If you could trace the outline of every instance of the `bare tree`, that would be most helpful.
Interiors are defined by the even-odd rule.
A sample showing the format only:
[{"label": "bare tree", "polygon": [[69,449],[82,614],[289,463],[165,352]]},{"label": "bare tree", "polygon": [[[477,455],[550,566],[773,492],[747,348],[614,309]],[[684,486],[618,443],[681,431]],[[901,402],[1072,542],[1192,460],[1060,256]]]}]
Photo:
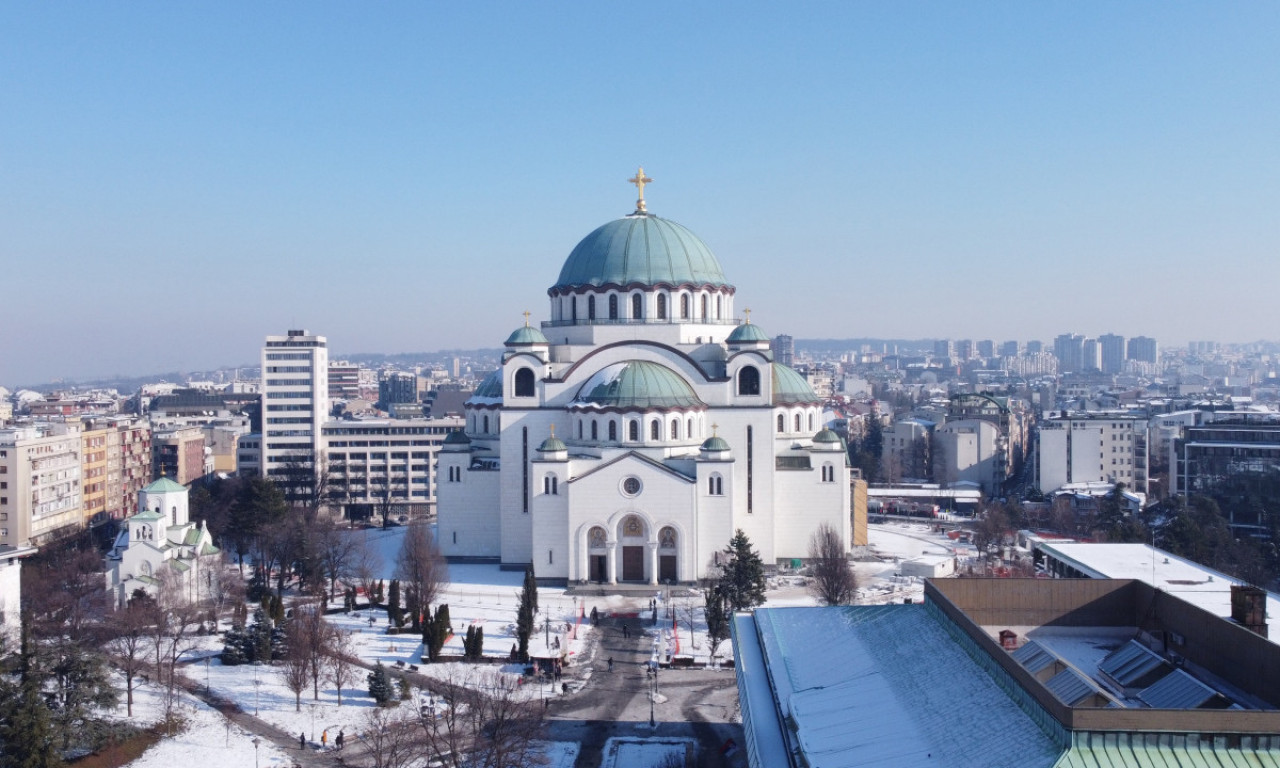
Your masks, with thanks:
[{"label": "bare tree", "polygon": [[295,696],[295,711],[300,712],[300,700],[301,694],[311,681],[314,665],[308,647],[307,628],[304,621],[299,621],[299,617],[295,612],[295,617],[286,624],[286,649],[284,657],[279,668],[280,674],[285,685]]},{"label": "bare tree", "polygon": [[300,626],[299,638],[308,660],[313,691],[313,700],[318,700],[319,685],[326,673],[326,661],[330,657],[334,628],[324,618],[322,606],[318,604],[310,606],[295,608],[292,623]]},{"label": "bare tree", "polygon": [[392,468],[388,467],[386,476],[375,481],[372,489],[375,494],[375,509],[382,518],[382,526],[385,528],[389,527],[392,514],[398,500],[406,498],[408,489],[407,484],[399,482],[400,478],[395,477],[390,473]]},{"label": "bare tree", "polygon": [[317,521],[315,528],[318,546],[318,554],[322,562],[325,575],[329,582],[329,600],[335,599],[338,581],[348,578],[352,573],[359,542],[356,536],[343,528],[335,521],[325,518]]},{"label": "bare tree", "polygon": [[856,577],[849,564],[847,550],[839,532],[827,523],[822,523],[810,537],[809,551],[811,578],[808,589],[825,605],[852,605],[856,597],[857,584]]},{"label": "bare tree", "polygon": [[402,585],[413,589],[421,610],[435,604],[440,590],[447,582],[447,567],[425,523],[411,524],[403,539],[397,558],[396,573]]},{"label": "bare tree", "polygon": [[529,768],[541,764],[542,755],[536,742],[544,736],[543,710],[537,701],[523,696],[515,677],[491,670],[478,671],[469,667],[465,672],[451,674],[435,689],[443,698],[433,697],[421,711],[421,726],[428,762],[451,768]]},{"label": "bare tree", "polygon": [[377,548],[368,540],[367,535],[362,534],[357,540],[357,545],[352,557],[351,576],[359,588],[364,591],[367,600],[372,601],[371,597],[373,585],[381,576],[385,563]]},{"label": "bare tree", "polygon": [[415,726],[413,712],[396,708],[372,707],[364,717],[364,745],[374,768],[404,768],[421,763],[420,732]]},{"label": "bare tree", "polygon": [[342,706],[342,692],[344,687],[354,682],[362,670],[357,661],[357,649],[353,639],[351,633],[341,630],[335,630],[331,638],[328,649],[327,664],[327,679],[334,684],[337,690],[338,705]]},{"label": "bare tree", "polygon": [[109,636],[105,648],[125,677],[126,691],[127,715],[132,718],[134,682],[137,677],[146,667],[146,654],[152,627],[158,620],[156,603],[144,592],[129,601],[126,607],[113,614],[106,625]]},{"label": "bare tree", "polygon": [[157,621],[153,629],[152,638],[156,646],[157,673],[165,686],[166,695],[165,699],[166,715],[170,714],[177,700],[176,667],[183,654],[197,649],[199,644],[196,635],[203,613],[201,605],[188,599],[184,584],[170,564],[161,571],[161,584],[158,594],[158,609]]},{"label": "bare tree", "polygon": [[1011,523],[1002,505],[998,504],[991,504],[979,515],[974,524],[974,542],[980,557],[986,559],[990,547],[1002,545]]}]

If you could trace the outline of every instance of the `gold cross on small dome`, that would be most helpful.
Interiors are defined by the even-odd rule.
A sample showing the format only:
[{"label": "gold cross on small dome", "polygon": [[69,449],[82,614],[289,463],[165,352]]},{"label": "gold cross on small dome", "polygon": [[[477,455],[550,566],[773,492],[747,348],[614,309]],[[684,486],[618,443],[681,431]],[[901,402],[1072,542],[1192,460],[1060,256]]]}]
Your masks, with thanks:
[{"label": "gold cross on small dome", "polygon": [[531,314],[528,310],[523,312],[524,320],[525,327],[529,327],[529,318]]},{"label": "gold cross on small dome", "polygon": [[744,309],[745,321],[746,324],[750,324],[750,319],[751,309],[749,308]]},{"label": "gold cross on small dome", "polygon": [[644,198],[644,186],[649,183],[653,183],[653,178],[646,177],[642,166],[640,166],[636,175],[626,181],[637,186],[638,192],[638,196],[636,213],[646,213],[646,204]]}]

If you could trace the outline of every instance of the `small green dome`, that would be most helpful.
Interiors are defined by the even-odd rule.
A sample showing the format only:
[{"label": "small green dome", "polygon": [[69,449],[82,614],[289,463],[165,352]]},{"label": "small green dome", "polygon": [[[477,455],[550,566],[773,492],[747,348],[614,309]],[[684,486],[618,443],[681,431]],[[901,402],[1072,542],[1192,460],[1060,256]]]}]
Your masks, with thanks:
[{"label": "small green dome", "polygon": [[776,362],[771,364],[772,370],[772,392],[774,405],[820,403],[821,399],[816,394],[805,378],[793,369]]},{"label": "small green dome", "polygon": [[501,369],[491,373],[483,379],[466,403],[470,405],[488,405],[501,404],[503,400]]},{"label": "small green dome", "polygon": [[769,338],[758,325],[751,324],[749,321],[737,326],[727,337],[727,343],[770,342]]},{"label": "small green dome", "polygon": [[825,428],[816,433],[813,439],[813,443],[839,443],[841,440],[838,434],[827,428]]},{"label": "small green dome", "polygon": [[448,433],[443,441],[443,445],[469,445],[471,442],[470,438],[461,430],[456,430]]},{"label": "small green dome", "polygon": [[165,476],[163,476],[142,489],[145,493],[159,493],[186,492],[188,488]]},{"label": "small green dome", "polygon": [[558,438],[553,435],[543,441],[537,451],[544,452],[548,452],[567,451],[567,445]]},{"label": "small green dome", "polygon": [[713,436],[703,442],[701,446],[701,450],[710,452],[723,451],[729,451],[731,446],[722,438],[718,436]]},{"label": "small green dome", "polygon": [[587,235],[573,250],[565,262],[552,292],[584,286],[619,285],[683,285],[729,287],[717,259],[701,239],[682,225],[648,214],[634,214],[605,224]]},{"label": "small green dome", "polygon": [[685,379],[667,367],[647,361],[632,360],[613,364],[598,371],[583,384],[570,406],[582,407],[638,409],[642,410],[699,407],[705,406]]},{"label": "small green dome", "polygon": [[550,343],[542,332],[536,328],[526,325],[512,332],[505,342],[505,346],[525,346],[541,344],[545,345]]}]

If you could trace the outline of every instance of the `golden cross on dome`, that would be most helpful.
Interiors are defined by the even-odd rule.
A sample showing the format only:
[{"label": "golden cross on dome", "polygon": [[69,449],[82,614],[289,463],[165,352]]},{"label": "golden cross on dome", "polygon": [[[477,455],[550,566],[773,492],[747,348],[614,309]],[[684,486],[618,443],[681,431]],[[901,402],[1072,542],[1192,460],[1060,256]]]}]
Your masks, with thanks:
[{"label": "golden cross on dome", "polygon": [[642,166],[640,166],[636,175],[626,181],[637,186],[638,192],[638,196],[636,213],[646,213],[646,204],[644,198],[644,186],[649,183],[653,183],[653,179],[645,176],[644,171]]},{"label": "golden cross on dome", "polygon": [[555,425],[551,423],[550,428],[550,435],[553,439],[555,435]]},{"label": "golden cross on dome", "polygon": [[527,309],[523,314],[525,322],[525,327],[529,327],[529,318],[531,314]]},{"label": "golden cross on dome", "polygon": [[745,321],[746,324],[750,324],[750,319],[751,309],[749,308],[744,309]]},{"label": "golden cross on dome", "polygon": [[716,436],[718,432],[718,424],[713,423],[712,428],[713,426],[713,436]]}]

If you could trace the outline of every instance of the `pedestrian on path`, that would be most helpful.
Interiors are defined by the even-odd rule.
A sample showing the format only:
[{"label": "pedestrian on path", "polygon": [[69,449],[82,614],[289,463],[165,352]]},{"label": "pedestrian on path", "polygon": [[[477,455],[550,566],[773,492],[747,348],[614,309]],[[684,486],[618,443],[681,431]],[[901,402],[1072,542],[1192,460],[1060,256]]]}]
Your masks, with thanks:
[{"label": "pedestrian on path", "polygon": [[613,670],[613,666],[614,662],[612,657],[609,657],[607,661],[608,669],[608,671],[612,672]]},{"label": "pedestrian on path", "polygon": [[345,739],[344,734],[344,730],[340,730],[335,742],[336,747],[340,752],[343,748]]},{"label": "pedestrian on path", "polygon": [[624,623],[622,628],[623,630],[623,634],[624,638],[630,637],[629,636],[629,631],[628,626]]},{"label": "pedestrian on path", "polygon": [[327,729],[323,731],[321,739],[322,746],[322,750],[327,747],[327,742],[328,738]]},{"label": "pedestrian on path", "polygon": [[306,742],[305,737],[305,733],[300,733],[299,740],[299,747],[300,751],[305,750],[305,746]]}]

